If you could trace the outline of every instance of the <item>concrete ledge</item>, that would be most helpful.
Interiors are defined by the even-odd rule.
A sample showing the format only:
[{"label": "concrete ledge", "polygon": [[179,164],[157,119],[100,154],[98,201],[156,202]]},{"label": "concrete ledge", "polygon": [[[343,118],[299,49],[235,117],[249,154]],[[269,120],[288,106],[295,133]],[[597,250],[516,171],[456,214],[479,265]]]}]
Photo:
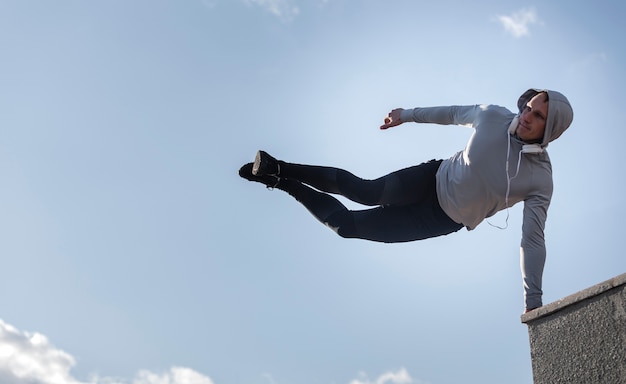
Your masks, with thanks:
[{"label": "concrete ledge", "polygon": [[541,307],[528,313],[522,314],[521,319],[521,323],[527,323],[552,314],[584,300],[592,298],[601,294],[609,290],[626,284],[626,273],[613,278],[563,298],[559,300]]},{"label": "concrete ledge", "polygon": [[623,274],[523,315],[521,319],[528,327],[534,384],[626,384],[626,274]]}]

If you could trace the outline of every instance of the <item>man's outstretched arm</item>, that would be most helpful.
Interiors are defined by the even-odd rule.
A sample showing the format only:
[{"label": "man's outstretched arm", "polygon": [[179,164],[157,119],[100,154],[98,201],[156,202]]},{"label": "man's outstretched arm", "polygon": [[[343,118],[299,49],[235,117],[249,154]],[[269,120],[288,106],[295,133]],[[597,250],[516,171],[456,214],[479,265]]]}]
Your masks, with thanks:
[{"label": "man's outstretched arm", "polygon": [[379,127],[382,130],[397,126],[405,122],[428,123],[443,125],[458,125],[473,126],[480,112],[487,109],[488,105],[472,105],[468,106],[451,106],[429,107],[424,107],[409,109],[398,108],[391,111],[384,119],[384,124]]}]

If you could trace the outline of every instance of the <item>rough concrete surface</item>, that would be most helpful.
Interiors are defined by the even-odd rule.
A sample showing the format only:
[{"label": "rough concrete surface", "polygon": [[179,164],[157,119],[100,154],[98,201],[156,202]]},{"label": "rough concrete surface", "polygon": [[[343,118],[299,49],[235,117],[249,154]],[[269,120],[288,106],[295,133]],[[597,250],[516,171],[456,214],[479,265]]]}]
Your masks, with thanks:
[{"label": "rough concrete surface", "polygon": [[583,383],[596,384],[626,384],[626,274],[621,275],[522,316],[522,321],[528,325],[534,382],[536,384]]}]

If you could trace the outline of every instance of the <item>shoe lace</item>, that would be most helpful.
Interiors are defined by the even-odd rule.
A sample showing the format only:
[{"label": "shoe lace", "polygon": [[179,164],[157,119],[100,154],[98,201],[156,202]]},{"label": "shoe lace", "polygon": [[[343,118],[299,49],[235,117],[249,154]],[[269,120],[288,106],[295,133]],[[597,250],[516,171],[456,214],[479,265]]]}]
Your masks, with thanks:
[{"label": "shoe lace", "polygon": [[281,180],[279,177],[276,177],[276,183],[275,181],[274,185],[266,185],[266,189],[270,190],[268,191],[273,191],[279,184]]}]

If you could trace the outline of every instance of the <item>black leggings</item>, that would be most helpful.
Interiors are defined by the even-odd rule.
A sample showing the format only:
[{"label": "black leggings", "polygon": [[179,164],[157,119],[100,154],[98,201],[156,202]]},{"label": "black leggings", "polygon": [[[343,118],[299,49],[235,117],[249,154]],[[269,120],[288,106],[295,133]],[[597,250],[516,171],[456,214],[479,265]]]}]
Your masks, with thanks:
[{"label": "black leggings", "polygon": [[[303,165],[280,162],[280,181],[278,188],[287,192],[306,207],[317,219],[345,238],[357,238],[388,243],[414,241],[448,234],[457,231],[463,227],[448,217],[441,208],[437,198],[435,176],[442,160],[433,160],[426,163],[400,170],[374,180],[364,180],[344,170],[338,168]],[[378,207],[362,210],[349,210],[329,193],[342,195],[351,200],[364,205]]]}]

